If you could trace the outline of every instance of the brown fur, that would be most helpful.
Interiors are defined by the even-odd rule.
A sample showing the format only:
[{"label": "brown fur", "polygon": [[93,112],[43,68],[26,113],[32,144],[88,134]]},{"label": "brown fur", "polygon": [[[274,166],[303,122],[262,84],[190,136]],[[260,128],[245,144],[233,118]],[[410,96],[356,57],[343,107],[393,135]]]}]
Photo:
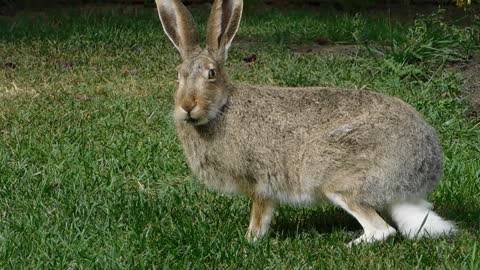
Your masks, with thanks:
[{"label": "brown fur", "polygon": [[259,237],[261,237],[266,234],[273,214],[274,204],[271,200],[256,196],[257,195],[252,195],[252,208],[249,228],[247,232],[247,238],[250,240],[255,240]]},{"label": "brown fur", "polygon": [[[249,232],[257,233],[253,238],[261,237],[267,230],[275,203],[287,203],[297,205],[313,204],[327,197],[358,218],[365,230],[365,234],[355,241],[365,241],[369,236],[378,241],[395,232],[391,227],[380,229],[375,224],[383,222],[375,211],[387,208],[394,203],[422,198],[438,184],[442,173],[442,153],[436,133],[413,108],[399,99],[368,91],[316,87],[308,88],[282,88],[270,86],[234,85],[228,80],[223,66],[231,40],[238,28],[242,7],[241,0],[226,1],[216,0],[213,5],[207,36],[207,49],[201,50],[198,45],[181,41],[193,39],[181,36],[189,31],[175,30],[173,26],[179,24],[168,18],[187,16],[180,20],[184,23],[193,22],[189,13],[164,14],[163,9],[171,10],[172,5],[181,10],[179,0],[157,0],[163,27],[174,44],[178,44],[183,61],[179,68],[179,83],[176,94],[175,125],[187,160],[194,174],[209,187],[225,192],[255,193]],[[212,68],[218,76],[210,80],[207,75]],[[197,101],[194,107],[190,112],[191,100]],[[193,23],[186,27],[194,28]]]},{"label": "brown fur", "polygon": [[[414,110],[400,100],[369,92],[323,88],[262,88],[251,86],[244,86],[240,89],[228,87],[230,94],[224,113],[202,126],[193,126],[184,122],[176,122],[178,134],[192,169],[207,185],[224,191],[241,192],[256,192],[258,196],[275,197],[280,193],[296,195],[306,194],[312,197],[312,203],[326,192],[347,193],[355,196],[362,202],[380,209],[392,200],[421,196],[432,190],[437,183],[441,173],[441,153],[435,133]],[[271,191],[257,190],[259,185],[272,186]],[[235,175],[237,180],[231,184],[231,175]]]},{"label": "brown fur", "polygon": [[253,201],[251,216],[255,230],[260,230],[261,224],[262,219],[264,215],[264,210],[271,205],[270,201],[259,198],[254,198]]}]

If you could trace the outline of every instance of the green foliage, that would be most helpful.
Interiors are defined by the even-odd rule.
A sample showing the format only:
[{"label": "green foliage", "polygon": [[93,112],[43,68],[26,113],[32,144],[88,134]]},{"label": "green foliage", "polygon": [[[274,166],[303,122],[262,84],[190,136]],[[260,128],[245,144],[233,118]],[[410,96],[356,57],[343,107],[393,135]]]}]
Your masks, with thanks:
[{"label": "green foliage", "polygon": [[435,13],[415,20],[414,25],[409,29],[404,42],[400,43],[394,42],[392,57],[399,62],[410,63],[426,61],[442,62],[451,61],[449,62],[463,61],[469,58],[474,50],[479,47],[478,36],[479,30],[477,18],[475,23],[470,27],[458,27],[454,25],[450,25],[446,23],[443,16],[445,11],[440,9]]}]

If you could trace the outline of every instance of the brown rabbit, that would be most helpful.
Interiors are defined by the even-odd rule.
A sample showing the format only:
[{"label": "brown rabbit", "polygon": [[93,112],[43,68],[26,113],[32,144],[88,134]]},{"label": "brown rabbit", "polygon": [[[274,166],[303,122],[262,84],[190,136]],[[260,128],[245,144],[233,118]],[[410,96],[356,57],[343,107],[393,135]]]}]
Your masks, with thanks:
[{"label": "brown rabbit", "polygon": [[454,233],[455,227],[452,222],[444,220],[431,210],[431,206],[424,198],[439,182],[442,172],[442,153],[436,133],[412,107],[398,99],[368,91],[325,88],[288,88],[235,85],[228,80],[224,66],[229,48],[240,23],[243,4],[241,0],[214,1],[208,23],[206,49],[201,49],[194,21],[190,13],[180,0],[156,0],[158,11],[165,32],[180,53],[183,62],[178,69],[178,84],[175,100],[175,124],[185,155],[194,174],[208,186],[223,192],[244,193],[251,197],[253,204],[247,238],[255,240],[266,234],[276,206],[281,203],[297,205],[312,205],[324,200],[329,200],[355,217],[364,229],[364,234],[350,243],[371,242],[384,239],[397,231],[380,217],[377,210],[389,213],[400,232],[411,239],[423,236],[434,237]]}]

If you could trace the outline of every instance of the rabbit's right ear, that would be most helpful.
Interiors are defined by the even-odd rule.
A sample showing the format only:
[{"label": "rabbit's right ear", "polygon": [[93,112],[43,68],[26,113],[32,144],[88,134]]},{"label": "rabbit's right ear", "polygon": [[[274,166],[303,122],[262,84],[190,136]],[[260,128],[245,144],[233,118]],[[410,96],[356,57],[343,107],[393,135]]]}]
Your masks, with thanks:
[{"label": "rabbit's right ear", "polygon": [[227,59],[228,50],[239,27],[243,8],[243,0],[214,0],[207,27],[207,39],[206,44],[208,49],[217,53],[218,58],[224,61]]},{"label": "rabbit's right ear", "polygon": [[162,25],[165,32],[171,41],[180,53],[183,59],[188,58],[191,53],[199,48],[199,37],[193,17],[186,7],[182,4],[180,0],[156,0],[157,8]]}]

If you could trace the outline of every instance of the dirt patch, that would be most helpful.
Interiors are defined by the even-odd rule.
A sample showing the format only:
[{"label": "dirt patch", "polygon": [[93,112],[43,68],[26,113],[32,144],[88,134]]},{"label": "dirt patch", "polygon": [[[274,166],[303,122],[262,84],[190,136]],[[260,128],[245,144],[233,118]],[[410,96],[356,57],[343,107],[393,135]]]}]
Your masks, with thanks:
[{"label": "dirt patch", "polygon": [[452,67],[452,70],[462,73],[465,80],[464,85],[464,94],[470,106],[470,110],[467,112],[467,116],[472,117],[480,117],[480,54],[475,56],[469,61]]},{"label": "dirt patch", "polygon": [[359,50],[357,46],[351,45],[332,45],[328,44],[324,45],[319,45],[315,43],[306,43],[304,44],[292,44],[288,46],[291,51],[295,54],[310,54],[333,55],[338,55],[336,54],[345,55],[356,55]]},{"label": "dirt patch", "polygon": [[328,56],[335,56],[339,55],[348,56],[355,56],[360,52],[361,48],[357,45],[336,45],[334,44],[320,45],[313,43],[311,44],[295,44],[289,45],[290,50],[295,54],[318,54]]},{"label": "dirt patch", "polygon": [[[319,38],[319,39],[310,42],[296,43],[291,43],[287,45],[288,49],[295,55],[314,55],[316,54],[324,56],[354,57],[359,55],[363,55],[367,54],[380,57],[390,50],[390,47],[376,44],[338,44],[326,39]],[[268,46],[269,45],[251,37],[240,36],[235,39],[233,46],[250,51],[255,48]],[[252,62],[245,59],[242,59],[246,62]]]},{"label": "dirt patch", "polygon": [[386,49],[381,46],[374,45],[350,44],[319,44],[317,41],[312,43],[296,44],[289,45],[290,50],[295,54],[318,54],[326,56],[334,56],[353,57],[359,55],[368,54],[372,54],[375,56],[383,56]]},{"label": "dirt patch", "polygon": [[232,44],[235,47],[243,49],[247,49],[256,48],[260,45],[264,46],[264,44],[263,44],[256,39],[255,38],[239,35],[237,36],[236,36]]}]

